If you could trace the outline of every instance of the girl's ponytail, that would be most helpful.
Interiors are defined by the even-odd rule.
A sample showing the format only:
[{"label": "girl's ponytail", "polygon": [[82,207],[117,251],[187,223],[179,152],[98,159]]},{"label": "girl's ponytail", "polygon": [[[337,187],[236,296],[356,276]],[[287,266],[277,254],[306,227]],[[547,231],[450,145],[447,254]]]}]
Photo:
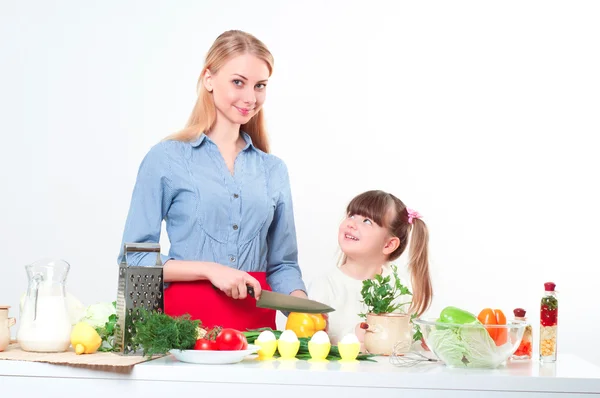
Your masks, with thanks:
[{"label": "girl's ponytail", "polygon": [[431,304],[433,292],[429,269],[428,250],[429,233],[426,225],[420,218],[415,218],[410,220],[412,227],[410,242],[408,268],[410,272],[413,294],[412,302],[410,312],[420,316],[428,309]]}]

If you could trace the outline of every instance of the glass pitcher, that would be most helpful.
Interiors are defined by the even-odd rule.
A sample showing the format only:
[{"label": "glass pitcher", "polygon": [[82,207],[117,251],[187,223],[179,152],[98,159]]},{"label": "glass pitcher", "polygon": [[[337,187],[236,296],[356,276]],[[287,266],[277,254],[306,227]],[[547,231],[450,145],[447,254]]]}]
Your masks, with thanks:
[{"label": "glass pitcher", "polygon": [[65,260],[40,260],[25,267],[28,278],[28,288],[26,296],[20,315],[20,326],[17,333],[17,339],[23,351],[42,352],[64,352],[69,348],[70,342],[71,325],[66,302],[65,284],[70,266]]}]

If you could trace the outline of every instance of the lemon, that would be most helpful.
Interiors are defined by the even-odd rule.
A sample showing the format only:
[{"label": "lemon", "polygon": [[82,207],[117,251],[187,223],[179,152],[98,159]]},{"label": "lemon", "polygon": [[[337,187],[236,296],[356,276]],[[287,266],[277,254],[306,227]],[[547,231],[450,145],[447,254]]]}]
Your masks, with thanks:
[{"label": "lemon", "polygon": [[78,322],[73,328],[71,332],[71,343],[77,355],[84,354],[91,354],[96,352],[102,343],[102,339],[95,329],[92,326],[85,322]]}]

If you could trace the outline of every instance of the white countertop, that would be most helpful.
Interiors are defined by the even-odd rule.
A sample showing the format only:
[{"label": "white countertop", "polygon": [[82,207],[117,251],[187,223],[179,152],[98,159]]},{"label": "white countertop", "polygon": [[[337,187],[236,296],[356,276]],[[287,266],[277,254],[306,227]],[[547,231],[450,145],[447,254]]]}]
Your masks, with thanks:
[{"label": "white countertop", "polygon": [[297,360],[287,361],[259,361],[249,357],[240,363],[231,365],[199,365],[183,363],[170,356],[157,359],[136,365],[128,372],[104,371],[50,364],[18,361],[0,360],[0,380],[25,377],[73,379],[113,379],[122,383],[124,379],[133,381],[219,383],[247,385],[265,384],[283,386],[331,386],[367,388],[424,389],[503,392],[546,392],[576,394],[600,394],[600,367],[575,356],[563,354],[555,364],[540,364],[537,360],[510,362],[504,367],[492,370],[466,369],[452,369],[440,364],[421,364],[415,367],[403,368],[394,366],[387,357],[378,357],[376,363],[365,362],[343,363],[337,362],[315,363]]}]

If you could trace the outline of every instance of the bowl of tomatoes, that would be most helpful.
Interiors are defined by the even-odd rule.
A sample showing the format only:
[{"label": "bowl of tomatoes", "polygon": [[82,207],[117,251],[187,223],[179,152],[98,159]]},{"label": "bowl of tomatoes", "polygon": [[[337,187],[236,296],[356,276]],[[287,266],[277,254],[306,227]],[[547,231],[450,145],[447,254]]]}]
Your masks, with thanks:
[{"label": "bowl of tomatoes", "polygon": [[169,351],[176,359],[182,362],[198,364],[226,364],[239,363],[248,356],[257,353],[260,347],[256,345],[248,344],[245,335],[240,331],[230,328],[215,328],[197,340],[193,349],[185,350],[174,349]]}]

